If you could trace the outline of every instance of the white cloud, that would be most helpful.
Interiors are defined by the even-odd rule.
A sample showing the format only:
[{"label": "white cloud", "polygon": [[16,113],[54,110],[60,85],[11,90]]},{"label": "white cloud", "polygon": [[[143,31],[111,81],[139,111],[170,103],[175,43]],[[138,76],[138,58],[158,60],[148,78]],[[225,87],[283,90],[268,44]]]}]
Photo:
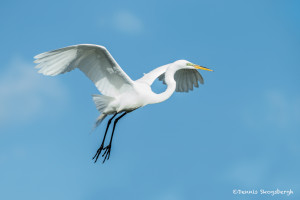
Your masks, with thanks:
[{"label": "white cloud", "polygon": [[243,118],[245,123],[250,126],[255,127],[261,127],[265,125],[283,129],[290,128],[297,126],[300,122],[300,97],[296,95],[287,94],[284,92],[276,90],[269,90],[264,93],[260,98],[258,97],[256,101],[251,104],[251,102],[243,111]]},{"label": "white cloud", "polygon": [[267,103],[268,103],[266,120],[270,123],[276,124],[280,127],[285,127],[292,124],[299,122],[300,122],[299,114],[300,112],[300,99],[294,98],[288,98],[282,93],[278,91],[268,91],[266,94],[266,99]]},{"label": "white cloud", "polygon": [[126,33],[133,34],[141,33],[143,28],[143,24],[142,24],[141,20],[131,13],[129,12],[119,12],[118,14],[117,12],[113,18],[113,21],[115,28],[121,31]]},{"label": "white cloud", "polygon": [[53,79],[49,80],[49,78],[43,76],[37,73],[37,70],[34,69],[34,64],[28,63],[20,59],[14,59],[12,63],[8,66],[4,68],[7,71],[2,71],[0,77],[0,125],[6,124],[12,122],[14,123],[19,122],[26,122],[41,114],[42,107],[46,107],[46,103],[50,101],[58,102],[63,103],[66,98],[66,92],[62,85],[60,84],[58,80]]},{"label": "white cloud", "polygon": [[128,11],[121,11],[114,13],[110,18],[106,18],[104,17],[100,19],[100,25],[106,28],[112,28],[122,33],[133,35],[137,35],[143,32],[144,26],[142,21],[137,16],[132,13]]},{"label": "white cloud", "polygon": [[234,183],[242,186],[253,187],[257,186],[265,182],[266,180],[266,176],[269,169],[269,164],[264,160],[254,159],[256,160],[244,160],[234,164],[229,168],[226,174],[226,178]]},{"label": "white cloud", "polygon": [[169,189],[169,190],[163,192],[165,193],[159,194],[161,195],[156,198],[153,199],[162,200],[180,200],[184,198],[180,198],[183,196],[179,193],[178,188],[177,190],[173,189]]}]

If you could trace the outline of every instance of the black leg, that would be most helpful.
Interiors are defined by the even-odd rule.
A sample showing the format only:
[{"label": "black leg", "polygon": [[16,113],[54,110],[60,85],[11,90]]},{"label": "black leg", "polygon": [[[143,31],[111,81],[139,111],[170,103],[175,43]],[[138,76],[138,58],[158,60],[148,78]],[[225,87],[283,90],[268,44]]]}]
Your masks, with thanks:
[{"label": "black leg", "polygon": [[116,113],[113,115],[114,116],[110,118],[107,124],[106,130],[102,141],[101,145],[92,159],[95,159],[94,163],[96,163],[100,154],[101,154],[101,152],[103,149],[104,144],[107,133],[108,130],[112,120],[118,113]]},{"label": "black leg", "polygon": [[109,160],[111,148],[112,142],[113,137],[116,125],[119,120],[120,119],[128,113],[126,112],[125,111],[122,115],[117,118],[116,119],[114,122],[112,133],[109,145],[108,144],[105,148],[104,146],[104,152],[102,156],[103,157],[104,157],[103,163],[106,161],[104,160]]}]

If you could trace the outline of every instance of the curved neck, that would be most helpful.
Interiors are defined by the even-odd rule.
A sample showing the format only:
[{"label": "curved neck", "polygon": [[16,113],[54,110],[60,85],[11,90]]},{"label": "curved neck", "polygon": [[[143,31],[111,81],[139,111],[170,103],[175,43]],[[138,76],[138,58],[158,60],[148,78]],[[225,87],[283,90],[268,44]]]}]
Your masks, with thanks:
[{"label": "curved neck", "polygon": [[163,92],[159,94],[153,93],[154,94],[151,99],[150,102],[150,104],[153,104],[162,102],[168,99],[175,91],[176,87],[176,83],[174,79],[174,75],[176,71],[174,68],[169,68],[165,73],[165,82],[167,86],[167,89]]}]

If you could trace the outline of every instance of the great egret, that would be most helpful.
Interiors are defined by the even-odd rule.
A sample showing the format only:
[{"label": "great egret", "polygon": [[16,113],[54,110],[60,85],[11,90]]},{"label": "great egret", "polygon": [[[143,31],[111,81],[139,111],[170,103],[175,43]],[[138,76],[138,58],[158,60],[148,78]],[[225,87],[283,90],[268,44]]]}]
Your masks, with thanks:
[{"label": "great egret", "polygon": [[[33,58],[37,59],[33,62],[40,63],[36,66],[42,74],[51,76],[66,73],[78,67],[88,78],[92,80],[102,95],[92,95],[96,107],[101,114],[96,121],[95,128],[109,115],[113,115],[108,121],[103,139],[101,144],[93,158],[96,163],[103,150],[102,158],[104,156],[103,163],[109,159],[112,143],[113,136],[117,122],[128,113],[136,109],[144,106],[148,104],[160,103],[168,99],[175,91],[180,92],[187,92],[198,86],[198,82],[203,83],[203,78],[197,69],[212,71],[212,70],[202,66],[197,65],[185,60],[179,60],[174,62],[157,68],[151,71],[138,80],[134,81],[127,75],[117,63],[105,47],[91,44],[80,44],[42,53]],[[163,92],[159,94],[154,93],[151,89],[152,82],[157,78],[167,85],[167,89]],[[110,140],[108,145],[104,147],[105,138],[112,120],[119,114],[114,122]]]}]

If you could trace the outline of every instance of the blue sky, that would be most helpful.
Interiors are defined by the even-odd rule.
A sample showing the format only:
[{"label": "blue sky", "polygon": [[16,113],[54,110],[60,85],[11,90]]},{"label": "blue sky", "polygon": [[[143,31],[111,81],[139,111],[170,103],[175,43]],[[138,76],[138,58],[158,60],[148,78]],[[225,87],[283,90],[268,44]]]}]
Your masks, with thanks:
[{"label": "blue sky", "polygon": [[[133,1],[30,1],[1,1],[0,7],[1,46],[0,51],[1,66],[0,73],[0,199],[85,199],[142,199],[149,200],[218,199],[299,199],[300,177],[300,135],[300,69],[300,26],[299,1],[223,1],[219,0],[207,1]],[[92,83],[79,71],[53,77],[47,77],[37,73],[32,62],[33,56],[42,52],[80,43],[100,44],[106,46],[122,68],[133,79],[137,79],[152,69],[179,59],[186,59],[194,63],[212,68],[215,72],[202,72],[205,81],[204,85],[190,93],[176,93],[168,100],[160,104],[146,106],[129,114],[119,122],[116,131],[110,160],[104,164],[94,164],[91,159],[99,145],[105,128],[105,122],[93,134],[89,134],[98,113],[90,95],[99,93]],[[290,196],[267,196],[233,195],[232,189],[251,190],[277,190],[293,190],[294,194]],[[162,91],[165,87],[157,81],[154,86],[154,91]]]}]

